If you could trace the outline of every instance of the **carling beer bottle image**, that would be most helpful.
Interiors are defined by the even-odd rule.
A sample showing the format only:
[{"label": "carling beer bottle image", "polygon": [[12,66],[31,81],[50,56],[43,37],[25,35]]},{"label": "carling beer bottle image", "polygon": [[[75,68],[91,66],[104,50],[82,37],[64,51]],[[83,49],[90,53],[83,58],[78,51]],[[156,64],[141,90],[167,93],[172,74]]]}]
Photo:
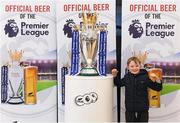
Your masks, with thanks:
[{"label": "carling beer bottle image", "polygon": [[[149,88],[148,90],[149,102],[149,106],[152,107],[156,107],[156,108],[160,107],[160,92],[153,90]],[[148,70],[148,74],[151,80],[154,82],[157,80],[150,75],[155,74],[161,81],[162,79],[162,69],[158,68],[151,68]]]},{"label": "carling beer bottle image", "polygon": [[37,76],[38,68],[35,66],[28,66],[24,68],[24,82],[25,88],[24,86],[25,90],[25,98],[24,96],[25,100],[25,104],[36,104],[37,102]]}]

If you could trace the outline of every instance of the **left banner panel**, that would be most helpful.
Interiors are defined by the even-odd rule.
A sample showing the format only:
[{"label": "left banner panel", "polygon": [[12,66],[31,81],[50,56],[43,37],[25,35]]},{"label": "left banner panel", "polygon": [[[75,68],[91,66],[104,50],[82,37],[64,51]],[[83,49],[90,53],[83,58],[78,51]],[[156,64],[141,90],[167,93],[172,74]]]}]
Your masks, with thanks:
[{"label": "left banner panel", "polygon": [[0,23],[1,27],[0,32],[1,37],[0,40],[0,51],[1,83],[1,91],[0,118],[0,122],[5,122],[9,123],[16,122],[20,123],[33,122],[57,122],[57,89],[57,63],[56,56],[57,52],[56,45],[56,26],[55,5],[54,1],[47,0],[43,2],[39,0],[26,0],[22,1],[18,0],[10,0],[6,1],[2,0],[0,6]]}]

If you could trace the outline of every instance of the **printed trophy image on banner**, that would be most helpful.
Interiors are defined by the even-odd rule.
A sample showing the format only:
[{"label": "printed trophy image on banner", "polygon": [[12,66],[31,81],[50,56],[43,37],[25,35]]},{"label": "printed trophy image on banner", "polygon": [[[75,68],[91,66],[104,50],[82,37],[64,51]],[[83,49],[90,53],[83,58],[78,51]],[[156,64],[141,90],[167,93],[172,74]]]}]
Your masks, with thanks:
[{"label": "printed trophy image on banner", "polygon": [[36,104],[37,100],[36,98],[37,88],[37,74],[38,68],[35,66],[25,66],[21,60],[23,56],[23,52],[22,50],[20,51],[15,50],[15,51],[10,50],[8,53],[9,53],[10,61],[7,63],[10,63],[6,66],[2,66],[0,71],[4,71],[2,75],[6,77],[0,77],[2,78],[1,80],[3,84],[1,84],[1,88],[2,92],[1,97],[1,103],[16,104],[23,104],[21,103],[30,104]]},{"label": "printed trophy image on banner", "polygon": [[9,123],[16,122],[20,123],[33,122],[57,122],[57,56],[56,28],[55,1],[47,0],[42,4],[42,2],[37,0],[29,1],[28,0],[22,1],[18,0],[8,1],[2,0],[0,7],[0,19],[1,28],[0,32],[1,36],[0,43],[0,50],[1,84],[1,91],[0,95],[1,100],[0,107],[0,122],[5,122]]},{"label": "printed trophy image on banner", "polygon": [[[89,2],[82,0],[78,1],[66,0],[61,1],[57,2],[57,24],[58,58],[58,69],[59,73],[58,78],[58,117],[61,122],[111,122],[115,120],[113,113],[115,114],[115,111],[113,111],[113,106],[115,106],[113,99],[113,78],[111,74],[111,69],[115,68],[116,64],[116,50],[115,21],[115,1],[94,1]],[[100,116],[94,115],[97,113],[97,109]]]},{"label": "printed trophy image on banner", "polygon": [[9,100],[8,98],[7,103],[12,104],[20,104],[24,102],[24,92],[23,88],[24,90],[23,83],[24,83],[23,80],[24,80],[23,77],[23,69],[21,65],[20,67],[20,63],[23,56],[23,51],[11,51],[10,49],[9,53],[10,59],[8,67],[9,72],[8,79],[8,83],[7,83],[9,87],[7,88],[10,88],[8,94],[7,93]]},{"label": "printed trophy image on banner", "polygon": [[[123,77],[127,71],[126,70],[126,63],[128,58],[134,55],[141,59],[142,63],[143,63],[142,68],[147,70],[149,78],[154,81],[162,80],[162,91],[158,92],[148,88],[149,110],[149,122],[176,122],[180,121],[180,109],[179,105],[180,99],[180,72],[179,74],[180,62],[179,31],[180,23],[179,17],[180,1],[176,0],[171,2],[163,0],[154,1],[140,0],[142,1],[122,0],[122,31],[121,68],[121,77]],[[125,107],[124,103],[125,97],[125,90],[126,89],[122,88],[121,95],[121,122],[125,121]],[[152,75],[157,77],[156,79],[152,77]]]}]

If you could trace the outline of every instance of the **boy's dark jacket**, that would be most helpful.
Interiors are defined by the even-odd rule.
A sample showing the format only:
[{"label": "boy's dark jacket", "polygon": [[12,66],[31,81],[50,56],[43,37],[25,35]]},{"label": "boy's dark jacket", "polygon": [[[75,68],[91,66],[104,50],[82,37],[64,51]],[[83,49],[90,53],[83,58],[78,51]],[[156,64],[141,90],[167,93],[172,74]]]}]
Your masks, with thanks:
[{"label": "boy's dark jacket", "polygon": [[114,83],[117,87],[120,87],[125,86],[125,106],[127,111],[142,111],[149,110],[148,92],[148,88],[150,88],[154,90],[160,91],[162,88],[162,83],[160,84],[149,79],[147,71],[145,69],[141,69],[139,73],[136,75],[133,74],[129,72],[126,74],[125,74],[124,78],[122,78],[120,82],[119,82],[115,80]]}]

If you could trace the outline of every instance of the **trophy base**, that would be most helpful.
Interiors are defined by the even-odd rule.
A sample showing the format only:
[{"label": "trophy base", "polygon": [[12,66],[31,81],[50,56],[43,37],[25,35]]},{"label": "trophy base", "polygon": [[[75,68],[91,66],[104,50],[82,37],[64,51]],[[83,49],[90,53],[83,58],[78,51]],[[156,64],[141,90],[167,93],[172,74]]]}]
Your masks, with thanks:
[{"label": "trophy base", "polygon": [[24,103],[23,99],[20,97],[10,97],[10,99],[6,102],[9,104],[20,104]]},{"label": "trophy base", "polygon": [[98,71],[97,72],[96,68],[82,68],[79,75],[82,76],[99,76]]}]

